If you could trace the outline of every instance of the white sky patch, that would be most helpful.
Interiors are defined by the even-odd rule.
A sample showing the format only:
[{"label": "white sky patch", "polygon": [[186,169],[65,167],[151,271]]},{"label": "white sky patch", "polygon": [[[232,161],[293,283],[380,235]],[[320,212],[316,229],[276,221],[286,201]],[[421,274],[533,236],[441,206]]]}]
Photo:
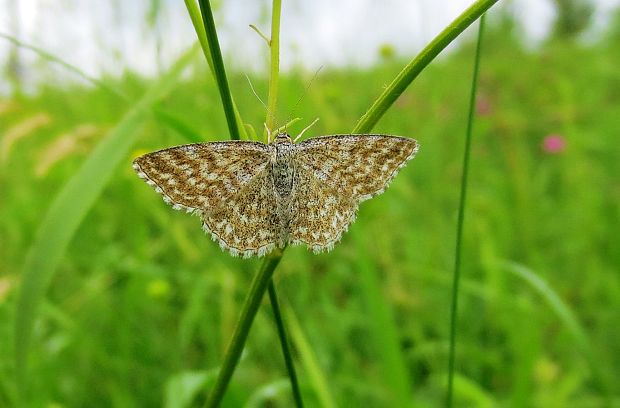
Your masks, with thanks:
[{"label": "white sky patch", "polygon": [[[0,32],[15,34],[21,39],[60,57],[94,77],[119,74],[127,68],[149,75],[156,75],[162,67],[168,66],[197,39],[183,2],[176,0],[164,0],[156,31],[145,23],[150,1],[116,1],[106,2],[71,0],[17,0],[19,24],[15,25],[9,12],[11,0],[0,0]],[[369,65],[377,61],[379,48],[385,44],[391,45],[399,56],[412,56],[473,2],[466,0],[338,0],[292,0],[283,2],[281,42],[281,66],[283,70],[302,65],[310,71],[322,66]],[[228,64],[243,70],[264,72],[268,61],[268,50],[264,41],[247,26],[254,23],[268,36],[271,1],[227,0],[215,14],[224,55]],[[501,7],[510,9],[523,29],[526,42],[534,45],[548,35],[554,18],[552,0],[515,0],[500,3],[493,7],[491,17]],[[20,50],[24,73],[33,84],[45,80],[75,80],[75,75],[60,68],[50,69],[49,65],[30,51]],[[620,5],[620,0],[597,0],[592,34],[600,33],[609,20],[612,11]],[[0,61],[6,61],[11,46],[6,40],[0,39]]]}]

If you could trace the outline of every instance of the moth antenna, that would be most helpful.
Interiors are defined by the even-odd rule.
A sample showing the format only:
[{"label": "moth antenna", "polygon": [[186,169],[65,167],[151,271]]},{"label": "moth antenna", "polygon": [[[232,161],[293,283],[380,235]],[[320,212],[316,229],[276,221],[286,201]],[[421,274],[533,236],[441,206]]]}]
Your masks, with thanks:
[{"label": "moth antenna", "polygon": [[[315,72],[314,74],[308,83],[305,87],[303,92],[295,104],[290,112],[291,112],[290,116],[288,117],[290,118],[294,117],[294,114],[296,110],[304,98],[308,91],[310,87],[316,78],[323,67],[323,65],[321,65]],[[288,123],[292,123],[294,121],[289,120]]]},{"label": "moth antenna", "polygon": [[319,121],[319,118],[316,118],[313,122],[301,131],[300,134],[292,141],[296,142],[303,134],[305,132],[310,128],[317,122]]},{"label": "moth antenna", "polygon": [[267,106],[266,105],[257,93],[254,88],[248,75],[246,74],[244,74],[255,97],[259,100],[263,107],[267,110]]},{"label": "moth antenna", "polygon": [[323,67],[323,65],[321,65],[315,72],[313,76],[308,83],[305,88],[304,91],[294,106],[292,112],[296,111],[295,110],[302,101],[307,93],[310,87],[316,78]]}]

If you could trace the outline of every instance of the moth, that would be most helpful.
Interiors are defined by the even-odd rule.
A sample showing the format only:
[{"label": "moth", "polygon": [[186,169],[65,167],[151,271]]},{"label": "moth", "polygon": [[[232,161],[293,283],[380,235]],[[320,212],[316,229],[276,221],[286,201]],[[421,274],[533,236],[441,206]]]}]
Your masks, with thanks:
[{"label": "moth", "polygon": [[139,176],[163,196],[164,201],[175,209],[197,214],[201,217],[203,227],[220,246],[234,256],[248,257],[265,255],[277,247],[304,244],[315,253],[332,249],[355,218],[360,203],[383,192],[402,167],[417,154],[419,146],[414,139],[395,136],[372,134],[319,136],[295,143],[287,133],[278,133],[270,143],[247,141],[232,141],[210,142],[177,146],[147,154],[135,159],[133,166]]}]

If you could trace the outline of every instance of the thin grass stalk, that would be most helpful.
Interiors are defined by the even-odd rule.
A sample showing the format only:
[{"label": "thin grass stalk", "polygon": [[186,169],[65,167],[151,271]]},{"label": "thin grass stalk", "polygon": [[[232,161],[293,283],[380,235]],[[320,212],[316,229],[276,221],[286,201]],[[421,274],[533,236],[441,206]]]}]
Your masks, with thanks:
[{"label": "thin grass stalk", "polygon": [[[200,9],[195,0],[185,0],[185,4],[193,26],[210,70],[214,77],[216,75],[209,43],[206,33],[206,29],[202,18]],[[231,95],[233,109],[236,120],[239,133],[242,139],[248,139],[248,135],[234,100]]]},{"label": "thin grass stalk", "polygon": [[[262,298],[267,287],[257,284],[265,278],[265,274],[273,274],[273,269],[265,268],[265,265],[277,265],[281,258],[281,252],[277,251],[268,256],[260,272],[256,275],[252,288],[262,288],[262,290],[251,290],[243,307],[253,304],[257,305],[254,310],[247,309],[242,313],[236,330],[224,358],[224,362],[215,386],[207,402],[207,406],[216,406],[220,403],[240,356],[252,322],[256,314]],[[274,0],[272,15],[272,33],[269,42],[271,57],[269,95],[266,122],[268,128],[272,127],[277,98],[277,94],[279,74],[279,33],[281,9],[281,0]],[[296,406],[303,407],[302,401],[292,357],[289,348],[275,287],[270,280],[269,287],[269,295],[276,322],[277,330],[291,384]],[[208,1],[205,5],[201,3],[201,8],[205,25],[205,32],[209,32],[208,23],[209,15],[206,11],[209,7]],[[223,66],[221,55],[211,53],[211,62],[214,67]],[[212,50],[219,49],[219,44],[211,42],[217,40],[217,36],[207,36],[208,49]],[[227,99],[223,93],[228,93],[228,98],[232,100],[228,86],[222,87],[218,78],[218,88],[222,96],[222,100]],[[235,119],[233,115],[225,116],[229,122],[229,128]],[[226,81],[225,74],[222,80]]]},{"label": "thin grass stalk", "polygon": [[506,270],[521,279],[543,298],[550,308],[564,325],[573,338],[578,347],[585,357],[590,367],[593,376],[597,381],[593,384],[601,390],[606,406],[612,406],[613,390],[611,378],[604,370],[600,360],[595,354],[592,342],[583,326],[569,306],[565,303],[556,291],[533,270],[526,266],[515,262],[505,261],[498,261],[498,266]]},{"label": "thin grass stalk", "polygon": [[220,404],[240,357],[252,323],[262,300],[263,295],[269,284],[274,271],[281,259],[282,254],[282,250],[276,250],[278,256],[270,256],[266,257],[259,271],[253,280],[251,287],[243,304],[240,318],[233,334],[231,342],[228,347],[224,360],[222,364],[215,384],[206,402],[205,407],[210,408],[216,407]]},{"label": "thin grass stalk", "polygon": [[268,95],[266,121],[266,126],[269,130],[273,129],[278,94],[279,72],[280,30],[281,0],[273,0],[271,30],[271,37],[269,41],[270,53],[270,74]]},{"label": "thin grass stalk", "polygon": [[[281,0],[273,0],[272,8],[271,31],[271,37],[268,42],[270,50],[270,72],[266,118],[266,127],[265,131],[273,129],[278,96],[279,70],[280,62],[279,58],[280,44]],[[297,407],[303,407],[303,403],[294,364],[292,355],[290,351],[289,343],[277,296],[277,292],[272,280],[268,288],[270,301],[273,311],[280,343],[286,367],[290,381],[294,400]]]},{"label": "thin grass stalk", "polygon": [[90,83],[107,91],[125,102],[129,102],[130,98],[121,91],[109,85],[104,81],[89,75],[76,66],[55,55],[44,50],[36,46],[26,43],[11,35],[0,32],[0,37],[6,40],[20,48],[30,50],[42,58],[51,62],[55,63],[72,72]]},{"label": "thin grass stalk", "polygon": [[28,359],[34,323],[42,300],[58,266],[77,229],[104,189],[118,165],[126,157],[138,134],[139,127],[145,120],[153,105],[162,97],[168,93],[195,55],[197,48],[193,48],[184,54],[169,71],[155,82],[117,124],[97,145],[84,161],[80,168],[66,183],[52,201],[45,214],[37,231],[35,239],[28,251],[24,264],[15,315],[14,343],[16,380],[18,389],[18,397],[22,398],[26,404],[28,396]]},{"label": "thin grass stalk", "polygon": [[455,38],[499,0],[479,0],[472,5],[461,14],[436,37],[409,63],[404,68],[383,92],[360,119],[351,133],[366,133],[370,131],[388,109],[405,90],[409,85],[436,56],[452,42]]},{"label": "thin grass stalk", "polygon": [[279,338],[289,378],[296,407],[303,408],[303,402],[294,365],[292,354],[290,350],[290,343],[286,332],[284,323],[279,304],[275,286],[273,280],[269,283],[268,290],[268,294],[273,311]]},{"label": "thin grass stalk", "polygon": [[[418,56],[409,63],[391,84],[392,90],[390,98],[380,98],[373,103],[368,111],[360,120],[353,130],[353,133],[364,133],[370,131],[375,124],[387,111],[396,98],[400,95],[423,68],[436,56],[459,34],[463,31],[498,0],[480,0],[462,14],[445,30],[439,34],[423,52],[425,57]],[[214,407],[219,404],[229,383],[240,356],[252,322],[258,310],[250,310],[248,304],[258,306],[267,287],[257,283],[264,281],[266,274],[270,278],[274,272],[272,268],[276,268],[286,248],[276,250],[267,255],[259,272],[254,279],[251,290],[244,303],[242,312],[225,358],[215,386],[206,403],[205,407]],[[274,7],[280,4],[279,0],[274,0]],[[372,120],[364,119],[364,117],[372,118]],[[273,79],[278,76],[269,76]]]},{"label": "thin grass stalk", "polygon": [[[6,34],[0,32],[0,38],[3,38],[20,48],[28,50],[36,54],[43,59],[59,65],[95,86],[105,90],[114,96],[128,104],[132,101],[128,96],[118,89],[107,84],[106,82],[87,74],[76,66],[59,57],[31,44],[28,44],[10,35]],[[184,122],[177,117],[166,111],[156,106],[152,106],[150,109],[156,119],[160,122],[171,128],[191,142],[197,143],[202,140],[199,134],[193,130]]]},{"label": "thin grass stalk", "polygon": [[212,56],[210,49],[205,27],[201,14],[200,7],[197,5],[196,0],[184,0],[187,9],[193,26],[202,49],[204,55],[207,61],[209,67],[213,75],[215,76],[214,67]]},{"label": "thin grass stalk", "polygon": [[214,73],[220,94],[224,111],[225,113],[231,139],[236,140],[240,139],[239,128],[231,95],[227,79],[214,21],[209,1],[207,0],[199,0],[201,13],[213,65]]},{"label": "thin grass stalk", "polygon": [[335,408],[338,406],[329,386],[329,381],[325,372],[322,370],[316,355],[313,351],[309,341],[303,331],[298,319],[295,314],[292,308],[287,308],[285,312],[292,340],[296,346],[301,361],[307,374],[308,382],[315,392],[318,404],[321,408]]},{"label": "thin grass stalk", "polygon": [[475,54],[469,103],[469,109],[465,141],[464,153],[461,178],[461,183],[456,237],[454,270],[452,292],[450,316],[450,331],[448,365],[448,380],[446,402],[446,407],[452,407],[453,400],[454,367],[455,359],[456,337],[456,332],[458,305],[458,296],[461,272],[462,240],[468,182],[470,156],[472,133],[474,119],[480,60],[482,40],[484,29],[485,15],[483,14],[480,20]]}]

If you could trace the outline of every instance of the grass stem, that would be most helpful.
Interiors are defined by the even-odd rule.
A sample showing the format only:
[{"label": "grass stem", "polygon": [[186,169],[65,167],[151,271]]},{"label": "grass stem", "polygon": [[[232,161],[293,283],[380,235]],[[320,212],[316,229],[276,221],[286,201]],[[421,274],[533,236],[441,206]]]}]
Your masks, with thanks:
[{"label": "grass stem", "polygon": [[227,79],[214,21],[210,5],[209,0],[199,0],[200,8],[207,38],[215,75],[223,106],[226,117],[231,140],[240,140],[240,134],[234,107]]},{"label": "grass stem", "polygon": [[267,105],[266,126],[269,130],[273,130],[274,125],[278,93],[279,69],[280,32],[281,0],[273,0],[272,13],[271,37],[269,41],[270,53],[270,70],[269,85]]},{"label": "grass stem", "polygon": [[303,408],[303,403],[294,364],[288,338],[280,309],[275,286],[272,279],[268,287],[268,292],[272,308],[280,342],[285,362],[291,385],[293,396],[297,408]]},{"label": "grass stem", "polygon": [[469,103],[469,111],[466,132],[464,153],[461,178],[460,191],[456,238],[454,271],[452,293],[450,316],[450,331],[449,346],[448,369],[448,380],[446,402],[446,407],[452,407],[453,401],[454,366],[455,360],[456,336],[456,331],[458,307],[458,298],[461,269],[462,239],[468,181],[470,154],[472,133],[475,111],[476,97],[481,49],[482,38],[484,27],[484,19],[485,15],[483,14],[480,20],[475,54],[471,89]]},{"label": "grass stem", "polygon": [[238,322],[229,345],[219,372],[215,385],[208,398],[205,406],[210,408],[219,406],[241,355],[246,340],[249,333],[250,328],[258,310],[264,294],[271,281],[272,275],[282,256],[282,250],[276,250],[265,258],[259,271],[253,279],[250,290],[243,304],[241,315]]},{"label": "grass stem", "polygon": [[[425,66],[458,35],[498,0],[479,0],[459,17],[430,44],[425,49],[422,53],[412,60],[392,83],[393,88],[388,97],[379,97],[354,128],[353,133],[368,132],[386,112],[396,98],[410,83]],[[214,389],[208,399],[206,407],[214,407],[220,403],[240,356],[251,325],[265,290],[271,277],[283,254],[284,249],[275,251],[268,256],[255,280],[243,306],[243,310],[229,348],[227,352]],[[271,60],[269,92],[266,122],[267,126],[273,121],[277,99],[279,67],[279,29],[281,4],[280,0],[273,0],[272,30],[270,42]],[[203,19],[209,18],[204,11],[203,2],[208,6],[208,0],[199,0],[203,11]],[[210,47],[214,47],[213,41],[217,41],[217,37],[208,35]],[[215,66],[217,66],[216,54],[212,53]],[[262,281],[267,278],[267,282]]]},{"label": "grass stem", "polygon": [[411,83],[436,56],[444,49],[461,33],[482,15],[486,11],[499,0],[478,0],[461,14],[436,37],[410,62],[409,62],[377,99],[363,116],[359,120],[351,133],[368,133],[385,113],[389,108]]}]

